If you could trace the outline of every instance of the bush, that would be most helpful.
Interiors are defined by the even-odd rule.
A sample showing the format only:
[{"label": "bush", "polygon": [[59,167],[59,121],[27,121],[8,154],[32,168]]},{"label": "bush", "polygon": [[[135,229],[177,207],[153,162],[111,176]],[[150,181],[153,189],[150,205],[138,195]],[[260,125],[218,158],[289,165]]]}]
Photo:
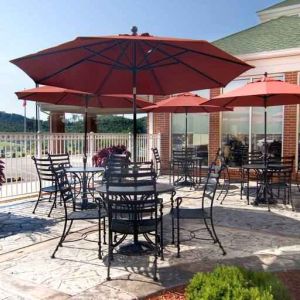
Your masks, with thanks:
[{"label": "bush", "polygon": [[237,300],[283,300],[291,299],[286,288],[278,278],[271,273],[265,272],[256,272],[247,270],[243,268],[232,266],[217,266],[212,273],[199,273],[195,274],[186,289],[186,299],[191,300],[219,300],[223,299],[230,300],[232,299]]},{"label": "bush", "polygon": [[98,151],[92,158],[92,160],[93,166],[102,167],[104,167],[106,164],[108,159],[111,154],[126,154],[128,157],[128,159],[131,155],[129,151],[127,150],[125,145],[116,145],[118,146],[107,147],[109,148],[104,148]]}]

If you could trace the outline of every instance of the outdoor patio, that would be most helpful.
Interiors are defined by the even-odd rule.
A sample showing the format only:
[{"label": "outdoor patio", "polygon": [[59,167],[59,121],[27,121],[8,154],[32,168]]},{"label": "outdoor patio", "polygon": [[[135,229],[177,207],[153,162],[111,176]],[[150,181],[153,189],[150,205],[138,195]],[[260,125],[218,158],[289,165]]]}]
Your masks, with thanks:
[{"label": "outdoor patio", "polygon": [[[157,283],[150,279],[153,256],[129,256],[115,255],[111,271],[112,281],[106,281],[106,266],[107,246],[103,246],[104,260],[99,260],[97,254],[97,228],[94,222],[78,222],[73,229],[74,233],[67,237],[70,243],[66,243],[58,251],[55,259],[49,258],[62,232],[63,211],[61,206],[54,210],[51,218],[46,218],[50,203],[46,202],[40,204],[35,215],[31,214],[35,198],[1,204],[0,225],[0,279],[2,283],[0,287],[0,299],[74,299],[134,299],[146,296],[164,288],[185,283],[197,271],[210,270],[218,263],[241,265],[257,270],[282,271],[300,269],[300,214],[292,211],[290,206],[280,204],[272,205],[269,213],[264,205],[257,206],[247,205],[246,197],[241,201],[239,197],[239,185],[232,183],[229,193],[222,206],[217,200],[214,213],[217,233],[228,255],[223,256],[218,246],[209,241],[191,238],[195,232],[196,237],[206,237],[208,232],[199,230],[199,222],[181,223],[181,227],[186,228],[182,233],[186,239],[181,246],[181,258],[176,257],[176,246],[171,244],[171,238],[170,195],[164,194],[164,225],[165,261],[158,260],[158,273],[159,279]],[[197,205],[195,198],[201,195],[202,191],[195,191],[188,188],[180,188],[175,196],[191,197],[189,205]],[[300,197],[297,187],[293,185],[293,198]]]}]

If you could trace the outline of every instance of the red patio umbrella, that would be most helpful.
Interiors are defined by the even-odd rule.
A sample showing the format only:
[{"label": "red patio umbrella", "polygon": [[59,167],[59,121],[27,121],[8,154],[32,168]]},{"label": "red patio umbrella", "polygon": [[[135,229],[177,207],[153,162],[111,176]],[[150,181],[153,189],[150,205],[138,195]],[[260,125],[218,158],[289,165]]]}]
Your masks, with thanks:
[{"label": "red patio umbrella", "polygon": [[236,89],[232,91],[216,97],[207,102],[207,104],[212,105],[217,105],[221,107],[225,107],[229,106],[236,107],[240,107],[257,106],[265,108],[264,117],[265,153],[267,153],[266,150],[267,145],[266,144],[267,126],[266,122],[267,118],[267,112],[266,107],[271,106],[285,105],[300,104],[300,86],[288,83],[268,77],[266,72],[263,78],[254,82],[249,83],[242,87]]},{"label": "red patio umbrella", "polygon": [[[108,108],[128,108],[132,106],[133,98],[131,95],[96,95],[75,90],[67,89],[58,87],[48,86],[41,86],[41,87],[23,90],[23,91],[16,92],[18,99],[28,100],[47,103],[58,105],[65,105],[80,106],[85,107],[84,122],[84,164],[86,164],[87,138],[87,107],[96,107],[105,109]],[[136,99],[136,105],[139,109],[144,108],[151,105],[151,103],[140,99]]]},{"label": "red patio umbrella", "polygon": [[156,112],[179,113],[185,113],[185,149],[187,152],[187,119],[188,113],[209,113],[223,111],[231,111],[234,109],[226,107],[222,108],[218,106],[207,105],[208,100],[193,93],[185,93],[179,94],[168,98],[159,102],[155,105],[144,108],[143,110],[149,112]]},{"label": "red patio umbrella", "polygon": [[[296,85],[287,83],[280,80],[276,80],[267,76],[266,72],[263,78],[254,82],[246,84],[245,86],[238,88],[232,91],[216,97],[207,103],[211,105],[218,105],[222,107],[231,106],[235,107],[252,106],[260,106],[265,108],[264,113],[264,142],[265,148],[264,153],[265,163],[266,165],[267,153],[267,107],[270,106],[300,104],[300,87]],[[266,185],[266,177],[265,175],[265,187]],[[266,197],[266,188],[265,190],[265,199]]]},{"label": "red patio umbrella", "polygon": [[125,34],[115,36],[79,37],[72,41],[35,53],[11,61],[24,71],[38,84],[50,85],[79,90],[96,94],[133,94],[133,116],[134,160],[136,160],[136,94],[147,94],[166,95],[193,90],[225,86],[229,82],[237,76],[251,68],[248,64],[219,49],[206,41],[151,36],[147,34],[138,35],[135,25],[132,29],[132,35]]}]

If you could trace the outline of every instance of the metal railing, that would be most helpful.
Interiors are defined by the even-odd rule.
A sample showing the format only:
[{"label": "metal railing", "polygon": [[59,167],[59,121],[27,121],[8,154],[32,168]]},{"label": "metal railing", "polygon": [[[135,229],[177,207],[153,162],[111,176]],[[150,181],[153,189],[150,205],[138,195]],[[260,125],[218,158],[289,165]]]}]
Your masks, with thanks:
[{"label": "metal railing", "polygon": [[[0,159],[5,162],[5,170],[6,181],[0,189],[0,200],[10,197],[23,195],[37,192],[39,187],[38,183],[38,179],[33,161],[32,156],[42,157],[47,155],[47,153],[69,153],[72,166],[78,166],[82,165],[84,135],[76,133],[56,133],[52,134],[46,133],[0,133]],[[92,157],[98,150],[115,145],[125,145],[130,152],[132,152],[133,145],[132,143],[133,139],[131,134],[114,134],[92,133],[88,133],[88,165],[92,165]],[[152,159],[152,153],[151,148],[156,147],[160,150],[160,134],[137,134],[137,157],[138,161],[148,161]]]}]

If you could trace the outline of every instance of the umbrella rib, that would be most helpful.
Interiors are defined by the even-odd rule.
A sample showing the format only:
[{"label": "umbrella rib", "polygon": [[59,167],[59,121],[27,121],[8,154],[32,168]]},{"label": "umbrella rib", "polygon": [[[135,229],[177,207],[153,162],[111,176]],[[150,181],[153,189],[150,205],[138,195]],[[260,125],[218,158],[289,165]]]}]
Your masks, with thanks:
[{"label": "umbrella rib", "polygon": [[[97,51],[92,50],[86,47],[83,48],[90,52],[105,59],[106,59],[112,63],[114,63],[113,59],[102,54],[98,54]],[[126,67],[124,68],[128,67],[128,66],[122,63],[119,63],[120,68],[121,67]],[[109,64],[104,62],[100,62],[100,63],[109,65]],[[92,62],[96,62],[98,61],[94,61]]]},{"label": "umbrella rib", "polygon": [[[162,66],[165,66],[165,64],[160,65],[158,64],[167,60],[169,60],[172,58],[168,56],[166,57],[165,57],[161,59],[155,61],[150,64],[143,66],[140,67],[140,69],[144,69],[155,68]],[[179,56],[187,52],[188,51],[184,51],[180,52],[176,54],[174,54],[174,57]],[[174,63],[172,64],[176,64],[176,62],[172,62]],[[171,65],[172,63],[167,63]]]},{"label": "umbrella rib", "polygon": [[[85,61],[95,56],[95,54],[91,55],[88,55],[90,56],[81,59],[75,62],[70,65],[59,70],[41,79],[36,81],[36,83],[43,83],[43,81],[50,79],[50,78],[59,74],[80,64]],[[100,51],[101,53],[111,49],[111,48],[115,47],[116,43]]]},{"label": "umbrella rib", "polygon": [[[70,51],[76,50],[84,47],[81,44],[80,46],[64,49],[57,50],[50,52],[52,51],[48,51],[44,53],[41,53],[31,54],[27,56],[11,60],[12,63],[17,62],[21,60],[28,59],[36,58],[49,55],[57,54]],[[104,44],[108,43],[110,44],[114,42],[115,41],[107,40],[108,41],[104,41],[93,43],[86,46],[92,46]]]},{"label": "umbrella rib", "polygon": [[[112,66],[100,84],[96,91],[96,94],[99,94],[103,88],[103,87],[107,81],[109,77],[113,71],[114,67]],[[123,56],[125,52],[129,45],[129,43],[127,43],[126,47],[124,47],[116,60],[116,65],[119,61]]]},{"label": "umbrella rib", "polygon": [[168,55],[164,50],[160,49],[157,50],[161,52],[165,55],[170,57],[171,58],[175,60],[179,63],[183,65],[197,73],[206,78],[216,83],[221,86],[224,86],[224,84],[212,78],[208,75],[202,72],[188,64],[184,62],[178,58],[177,58],[173,56]]},{"label": "umbrella rib", "polygon": [[64,93],[62,97],[61,96],[59,100],[55,102],[55,105],[58,105],[67,95],[67,93]]},{"label": "umbrella rib", "polygon": [[[178,49],[186,50],[193,53],[199,54],[213,58],[220,60],[221,60],[236,64],[246,66],[247,64],[241,61],[236,61],[228,58],[224,58],[216,55],[214,55],[200,51],[195,50],[186,48],[187,47],[178,46],[170,44],[164,43],[161,44],[167,46],[172,47]],[[213,47],[217,48],[219,51],[220,49],[215,46]],[[227,54],[226,51],[225,53]]]},{"label": "umbrella rib", "polygon": [[146,56],[145,54],[142,60],[141,58],[141,61],[137,63],[137,67],[139,67],[144,61],[145,63],[146,58],[152,54],[156,51],[160,44],[161,43],[157,43],[155,47],[151,49],[153,50],[151,51],[149,50],[146,54]]},{"label": "umbrella rib", "polygon": [[[91,59],[87,59],[87,61],[98,64],[106,66],[111,67],[114,65],[112,64],[107,63],[99,61],[98,61]],[[120,70],[126,70],[128,69],[127,65],[126,67],[116,66],[113,68]]]},{"label": "umbrella rib", "polygon": [[[150,69],[151,74],[154,79],[154,80],[159,88],[162,95],[166,93],[165,92],[160,83],[154,70],[152,69]],[[142,48],[140,44],[141,43],[137,43],[138,46],[142,54],[144,53]],[[144,61],[145,59],[146,63],[149,63],[148,58],[147,59],[146,55],[144,55]]]}]

